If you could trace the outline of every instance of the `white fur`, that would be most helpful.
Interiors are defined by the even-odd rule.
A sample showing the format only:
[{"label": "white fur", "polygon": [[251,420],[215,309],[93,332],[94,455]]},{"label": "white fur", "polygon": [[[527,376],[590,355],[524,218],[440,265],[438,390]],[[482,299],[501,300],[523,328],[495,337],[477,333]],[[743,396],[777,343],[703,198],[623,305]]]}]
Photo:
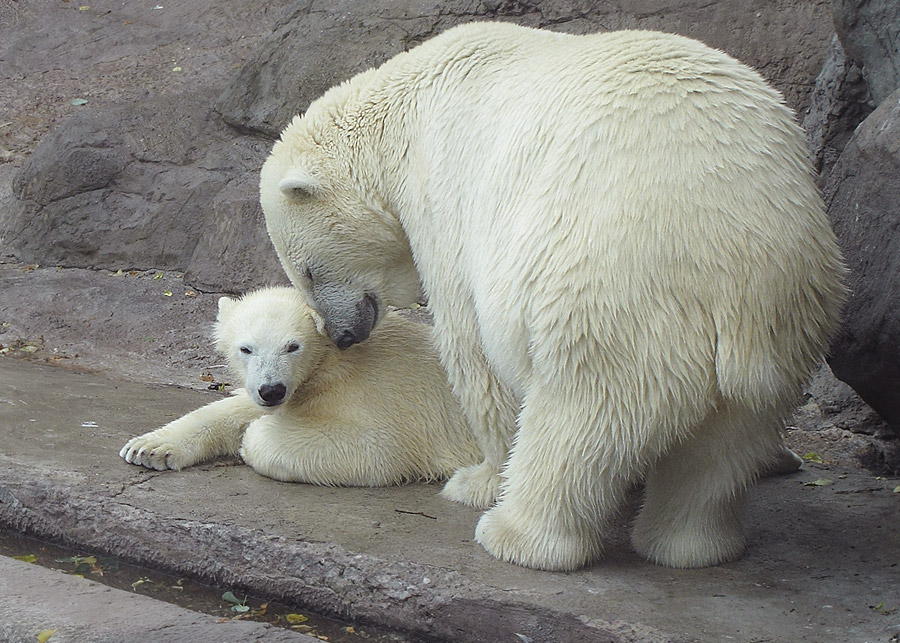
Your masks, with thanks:
[{"label": "white fur", "polygon": [[[430,327],[388,312],[377,331],[365,343],[340,352],[318,332],[311,312],[302,295],[293,288],[269,288],[249,294],[238,300],[221,298],[215,331],[217,344],[242,387],[230,398],[213,402],[161,428],[128,441],[119,454],[128,462],[159,470],[180,469],[221,455],[239,455],[259,473],[280,480],[330,485],[381,486],[416,479],[444,479],[460,466],[478,462],[481,457],[430,343]],[[285,401],[278,406],[263,407],[259,387],[281,383],[286,387]]]},{"label": "white fur", "polygon": [[[420,279],[430,299],[441,358],[486,458],[483,463],[462,469],[446,484],[444,496],[482,508],[498,501],[480,520],[475,537],[489,552],[504,560],[542,569],[571,569],[593,561],[602,551],[604,526],[614,518],[628,484],[646,478],[646,502],[633,531],[638,552],[659,564],[684,567],[714,564],[738,557],[744,546],[739,510],[745,487],[781,447],[778,432],[837,324],[844,266],[806,162],[803,136],[780,97],[754,72],[726,55],[683,37],[636,30],[575,37],[493,22],[457,27],[329,91],[286,128],[261,172],[261,200],[271,238],[294,284],[311,293],[305,266],[316,264],[320,280],[374,296],[381,304],[408,305]],[[315,196],[286,194],[276,186],[297,171],[316,177],[323,190]]]}]

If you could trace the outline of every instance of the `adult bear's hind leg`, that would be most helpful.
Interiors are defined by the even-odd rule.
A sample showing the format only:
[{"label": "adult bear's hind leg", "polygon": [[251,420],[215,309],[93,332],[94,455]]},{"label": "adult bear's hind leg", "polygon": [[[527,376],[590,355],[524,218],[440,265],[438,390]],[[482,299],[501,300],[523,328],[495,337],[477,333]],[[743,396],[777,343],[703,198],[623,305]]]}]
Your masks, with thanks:
[{"label": "adult bear's hind leg", "polygon": [[722,403],[690,436],[673,446],[649,471],[646,480],[645,502],[633,528],[632,543],[637,552],[654,563],[679,568],[703,567],[723,563],[740,557],[745,547],[742,519],[746,488],[767,462],[783,447],[777,430],[778,422],[767,414],[758,414],[742,407]]}]

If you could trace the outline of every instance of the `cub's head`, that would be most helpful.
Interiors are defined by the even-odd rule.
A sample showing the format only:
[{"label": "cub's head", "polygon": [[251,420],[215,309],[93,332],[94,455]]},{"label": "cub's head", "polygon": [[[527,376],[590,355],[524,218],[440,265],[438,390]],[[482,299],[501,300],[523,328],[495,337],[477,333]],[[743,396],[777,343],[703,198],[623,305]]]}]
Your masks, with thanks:
[{"label": "cub's head", "polygon": [[341,144],[310,133],[310,124],[299,117],[285,130],[262,169],[260,187],[261,203],[270,237],[286,272],[293,284],[305,294],[310,304],[319,315],[320,329],[341,349],[366,340],[387,306],[406,307],[414,303],[421,289],[407,238],[401,224],[366,184],[374,181],[374,177],[364,177],[365,170],[351,164],[350,154],[341,155]]},{"label": "cub's head", "polygon": [[270,288],[249,293],[238,299],[223,297],[219,300],[219,310],[214,333],[217,348],[226,358],[233,374],[256,403],[262,406],[276,406],[289,399],[300,385],[310,377],[329,348],[328,341],[317,332],[315,319],[304,296],[293,288]]}]

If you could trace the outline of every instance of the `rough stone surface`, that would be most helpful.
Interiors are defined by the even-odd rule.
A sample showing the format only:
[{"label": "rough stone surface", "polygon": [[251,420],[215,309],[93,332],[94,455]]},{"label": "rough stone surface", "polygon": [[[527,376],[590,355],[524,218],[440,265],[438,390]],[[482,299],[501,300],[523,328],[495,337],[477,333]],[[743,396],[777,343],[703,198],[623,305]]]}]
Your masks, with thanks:
[{"label": "rough stone surface", "polygon": [[[209,138],[208,114],[196,109],[202,98],[179,96],[112,108],[102,108],[78,113],[43,139],[13,182],[14,193],[23,205],[1,233],[28,260],[82,267],[184,269],[184,257],[190,257],[197,244],[199,228],[184,223],[203,219],[211,199],[232,178],[219,168],[235,169],[237,159],[224,158],[211,168],[206,157],[208,142],[201,151],[193,141]],[[213,155],[221,156],[221,150],[208,150]]]},{"label": "rough stone surface", "polygon": [[212,349],[212,325],[217,309],[217,296],[201,292],[184,285],[182,275],[166,271],[101,271],[82,269],[39,268],[32,264],[11,264],[0,259],[0,350],[3,354],[24,354],[22,348],[40,361],[80,371],[103,371],[115,378],[136,378],[149,383],[165,383],[206,388],[201,378],[206,373],[216,376],[216,381],[226,381],[224,362],[218,361]]},{"label": "rough stone surface", "polygon": [[855,129],[900,83],[900,4],[893,0],[833,0],[833,20],[836,31],[831,50],[817,79],[803,123],[807,131],[810,150],[820,176],[819,187],[824,187],[831,169]]},{"label": "rough stone surface", "polygon": [[900,428],[900,358],[900,318],[897,314],[900,298],[900,125],[900,89],[893,94],[856,130],[831,174],[826,191],[830,217],[851,271],[849,279],[851,297],[846,307],[844,325],[832,345],[831,367],[838,377],[849,384],[884,418],[896,428]]},{"label": "rough stone surface", "polygon": [[803,126],[806,131],[808,144],[818,176],[819,186],[823,186],[847,142],[855,129],[873,109],[868,103],[868,87],[858,65],[848,59],[838,38],[834,35],[829,54],[817,79],[810,100],[810,106],[803,120]]},{"label": "rough stone surface", "polygon": [[[261,35],[270,33],[273,24],[283,11],[283,1],[232,2],[224,12],[220,4],[207,0],[179,3],[144,3],[104,0],[88,3],[62,3],[57,0],[0,0],[0,150],[7,151],[7,161],[17,162],[30,153],[38,139],[73,114],[120,103],[140,103],[150,98],[162,97],[177,100],[177,96],[205,88],[220,92],[258,43]],[[70,101],[77,98],[88,100],[83,106],[72,105]],[[109,122],[110,130],[118,124]]]},{"label": "rough stone surface", "polygon": [[[30,3],[0,4],[0,159],[18,167],[14,193],[18,200],[0,210],[0,237],[23,260],[43,264],[85,267],[179,270],[186,272],[197,288],[235,292],[281,279],[281,268],[267,238],[259,209],[256,176],[270,144],[265,140],[237,135],[212,111],[214,100],[262,31],[267,32],[279,11],[277,2],[241,3],[222,13],[211,1],[169,5],[97,2],[86,9],[38,0]],[[25,155],[51,124],[60,124],[44,136],[29,158]],[[71,105],[73,97],[88,101],[83,105]]]},{"label": "rough stone surface", "polygon": [[[68,371],[0,356],[0,525],[93,549],[224,587],[240,587],[260,598],[277,599],[307,609],[401,631],[412,640],[489,643],[528,640],[538,643],[764,641],[775,643],[818,643],[824,641],[886,641],[900,632],[895,608],[900,602],[895,568],[900,496],[892,491],[900,481],[834,465],[809,463],[797,474],[763,480],[752,492],[746,521],[750,547],[743,559],[714,568],[678,571],[651,565],[630,551],[627,528],[636,497],[613,528],[603,560],[572,573],[547,573],[492,560],[472,539],[479,512],[441,499],[438,485],[416,484],[377,489],[317,487],[271,481],[231,458],[175,472],[156,472],[125,464],[117,451],[131,437],[220,396]],[[6,581],[15,601],[15,579]]]},{"label": "rough stone surface", "polygon": [[827,365],[823,364],[813,377],[808,389],[807,398],[788,425],[786,443],[800,455],[813,453],[827,461],[847,466],[861,466],[879,475],[900,475],[900,438],[880,416],[847,384],[837,379]]},{"label": "rough stone surface", "polygon": [[[201,233],[185,269],[185,280],[199,290],[238,293],[265,286],[288,285],[288,281],[269,239],[258,197],[258,169],[261,161],[257,155],[262,146],[257,142],[252,144],[251,156],[254,160],[236,174],[230,173],[229,180],[207,205],[204,217],[198,224]],[[268,144],[262,147],[268,152]]]},{"label": "rough stone surface", "polygon": [[838,36],[849,58],[861,67],[869,89],[869,103],[875,108],[900,86],[900,4],[895,0],[833,0],[833,22]]},{"label": "rough stone surface", "polygon": [[819,1],[769,3],[763,11],[748,3],[688,1],[675,5],[665,0],[647,0],[625,3],[591,3],[575,0],[556,0],[549,2],[493,0],[479,2],[468,0],[434,3],[417,0],[392,0],[371,5],[345,0],[325,3],[313,0],[296,1],[218,100],[218,108],[227,122],[240,129],[255,131],[273,138],[297,114],[328,87],[393,56],[454,25],[475,20],[509,20],[523,25],[579,34],[629,28],[652,29],[680,33],[726,51],[757,69],[785,94],[788,104],[795,109],[805,108],[814,81],[826,53],[831,30],[827,2]]},{"label": "rough stone surface", "polygon": [[15,211],[0,228],[0,234],[23,260],[44,264],[115,269],[157,269],[187,271],[198,288],[237,291],[265,283],[269,274],[280,275],[281,269],[267,237],[258,202],[256,175],[269,147],[258,140],[226,133],[208,107],[212,97],[201,93],[148,100],[137,103],[82,112],[70,118],[43,139],[13,181],[13,191],[19,202]]},{"label": "rough stone surface", "polygon": [[[897,135],[896,127],[887,123],[884,114],[876,118],[872,111],[882,103],[896,103],[896,96],[888,97],[900,84],[900,4],[893,0],[833,0],[833,12],[836,35],[828,58],[818,78],[804,122],[809,144],[834,224],[851,268],[852,298],[846,310],[846,325],[833,343],[831,364],[836,375],[853,386],[864,399],[872,404],[894,427],[898,426],[900,407],[894,400],[900,359],[896,322],[898,266],[895,259],[897,231],[897,158],[892,143],[876,132],[873,122]],[[882,463],[889,470],[900,467],[900,449],[896,445],[881,449],[871,462]]]}]

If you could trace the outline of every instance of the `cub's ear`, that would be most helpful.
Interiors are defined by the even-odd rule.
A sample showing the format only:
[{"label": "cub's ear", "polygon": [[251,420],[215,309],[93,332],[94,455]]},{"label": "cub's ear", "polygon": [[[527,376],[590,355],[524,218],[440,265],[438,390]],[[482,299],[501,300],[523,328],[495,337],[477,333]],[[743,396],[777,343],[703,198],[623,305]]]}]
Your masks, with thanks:
[{"label": "cub's ear", "polygon": [[218,301],[218,320],[221,321],[225,315],[227,315],[234,307],[237,303],[237,300],[230,298],[226,296],[222,296]]},{"label": "cub's ear", "polygon": [[319,181],[308,172],[301,169],[293,169],[281,179],[278,185],[279,188],[286,197],[291,198],[316,197],[322,193],[322,186]]}]

